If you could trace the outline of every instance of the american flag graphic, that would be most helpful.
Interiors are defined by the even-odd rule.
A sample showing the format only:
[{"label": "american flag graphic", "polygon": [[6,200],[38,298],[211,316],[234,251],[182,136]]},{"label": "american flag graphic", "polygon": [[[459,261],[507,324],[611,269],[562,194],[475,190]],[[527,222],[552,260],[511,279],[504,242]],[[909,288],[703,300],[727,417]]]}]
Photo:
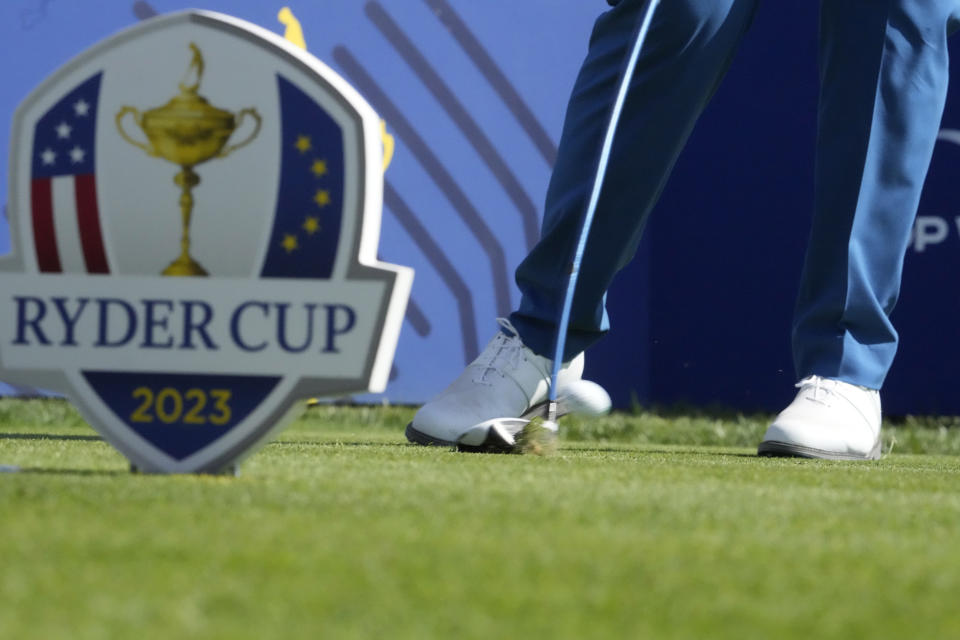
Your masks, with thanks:
[{"label": "american flag graphic", "polygon": [[32,227],[38,267],[43,273],[86,273],[105,274],[111,272],[105,250],[97,201],[95,177],[95,136],[97,105],[102,74],[98,73],[85,81],[64,96],[40,118],[35,128],[31,177],[31,205]]}]

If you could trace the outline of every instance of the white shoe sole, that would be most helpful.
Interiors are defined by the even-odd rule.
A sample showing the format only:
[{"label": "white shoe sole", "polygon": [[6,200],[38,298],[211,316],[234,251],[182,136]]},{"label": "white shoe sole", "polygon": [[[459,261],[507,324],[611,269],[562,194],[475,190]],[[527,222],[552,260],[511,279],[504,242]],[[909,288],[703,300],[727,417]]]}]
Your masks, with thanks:
[{"label": "white shoe sole", "polygon": [[861,455],[823,450],[791,443],[772,441],[763,441],[758,448],[757,455],[767,457],[796,457],[835,460],[876,460],[881,458],[881,443],[878,439],[869,453],[865,455]]}]

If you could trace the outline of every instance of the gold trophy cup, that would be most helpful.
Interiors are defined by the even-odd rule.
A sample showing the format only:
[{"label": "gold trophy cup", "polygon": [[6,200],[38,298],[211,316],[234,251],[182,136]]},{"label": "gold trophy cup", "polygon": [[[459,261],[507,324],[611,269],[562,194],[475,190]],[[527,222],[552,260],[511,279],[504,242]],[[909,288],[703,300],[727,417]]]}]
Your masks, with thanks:
[{"label": "gold trophy cup", "polygon": [[[254,108],[246,108],[234,113],[214,107],[198,92],[204,69],[203,56],[195,43],[189,43],[193,56],[183,83],[178,83],[180,93],[163,106],[142,112],[132,106],[123,106],[116,116],[116,125],[121,136],[129,143],[145,151],[149,156],[161,158],[180,166],[181,170],[174,176],[174,182],[181,190],[179,202],[182,220],[181,253],[161,274],[165,276],[207,276],[207,272],[190,254],[190,227],[193,205],[192,189],[200,183],[200,176],[192,169],[197,165],[216,158],[223,158],[252,141],[259,133],[262,119]],[[248,115],[255,121],[252,133],[241,142],[227,146],[227,142]],[[134,121],[147,138],[148,143],[141,142],[128,135],[123,126],[123,119],[128,114],[132,114]],[[191,84],[186,83],[193,70],[195,82]]]}]

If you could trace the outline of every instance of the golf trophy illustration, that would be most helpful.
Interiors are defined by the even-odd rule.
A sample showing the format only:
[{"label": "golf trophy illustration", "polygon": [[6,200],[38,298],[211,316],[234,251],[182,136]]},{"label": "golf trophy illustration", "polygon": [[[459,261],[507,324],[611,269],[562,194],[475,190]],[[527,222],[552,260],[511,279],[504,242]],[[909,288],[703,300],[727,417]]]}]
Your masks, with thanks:
[{"label": "golf trophy illustration", "polygon": [[[116,116],[116,126],[124,140],[146,152],[149,156],[161,158],[179,166],[181,170],[174,176],[174,182],[181,190],[179,201],[182,222],[181,253],[161,274],[165,276],[207,276],[207,272],[190,254],[190,227],[194,201],[192,191],[200,182],[200,177],[193,168],[209,160],[224,158],[253,141],[261,129],[261,117],[254,108],[245,108],[235,113],[215,107],[198,93],[204,70],[203,55],[195,43],[189,43],[193,56],[183,81],[178,84],[180,92],[165,105],[143,112],[132,106],[123,106]],[[248,116],[254,120],[253,131],[243,140],[228,146],[227,142]],[[129,113],[146,138],[148,143],[137,141],[124,130],[123,121]],[[189,83],[192,74],[195,82]]]}]

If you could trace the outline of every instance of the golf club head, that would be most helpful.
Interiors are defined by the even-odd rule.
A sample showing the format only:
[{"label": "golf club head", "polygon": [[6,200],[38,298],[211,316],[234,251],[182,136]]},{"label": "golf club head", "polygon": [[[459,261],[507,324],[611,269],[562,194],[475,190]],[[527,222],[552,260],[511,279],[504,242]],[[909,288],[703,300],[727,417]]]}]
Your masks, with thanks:
[{"label": "golf club head", "polygon": [[[457,450],[464,452],[479,452],[502,453],[517,450],[518,437],[532,420],[539,419],[538,426],[554,436],[560,431],[557,422],[548,415],[548,402],[536,406],[519,418],[511,417],[496,418],[484,421],[473,426],[460,437],[457,443]],[[558,387],[556,418],[571,413],[590,416],[603,415],[611,409],[611,400],[606,391],[597,383],[586,380],[577,380]]]},{"label": "golf club head", "polygon": [[479,423],[471,428],[458,439],[458,451],[471,452],[511,452],[516,445],[516,437],[530,421],[524,418],[496,418]]},{"label": "golf club head", "polygon": [[[483,453],[524,453],[524,445],[530,442],[521,442],[526,438],[538,438],[542,442],[544,433],[548,440],[554,441],[559,430],[557,423],[549,420],[536,418],[532,421],[524,418],[498,418],[479,423],[466,432],[458,441],[457,449],[462,452]],[[532,422],[537,428],[540,435],[532,435],[524,432],[528,426],[533,427]]]}]

